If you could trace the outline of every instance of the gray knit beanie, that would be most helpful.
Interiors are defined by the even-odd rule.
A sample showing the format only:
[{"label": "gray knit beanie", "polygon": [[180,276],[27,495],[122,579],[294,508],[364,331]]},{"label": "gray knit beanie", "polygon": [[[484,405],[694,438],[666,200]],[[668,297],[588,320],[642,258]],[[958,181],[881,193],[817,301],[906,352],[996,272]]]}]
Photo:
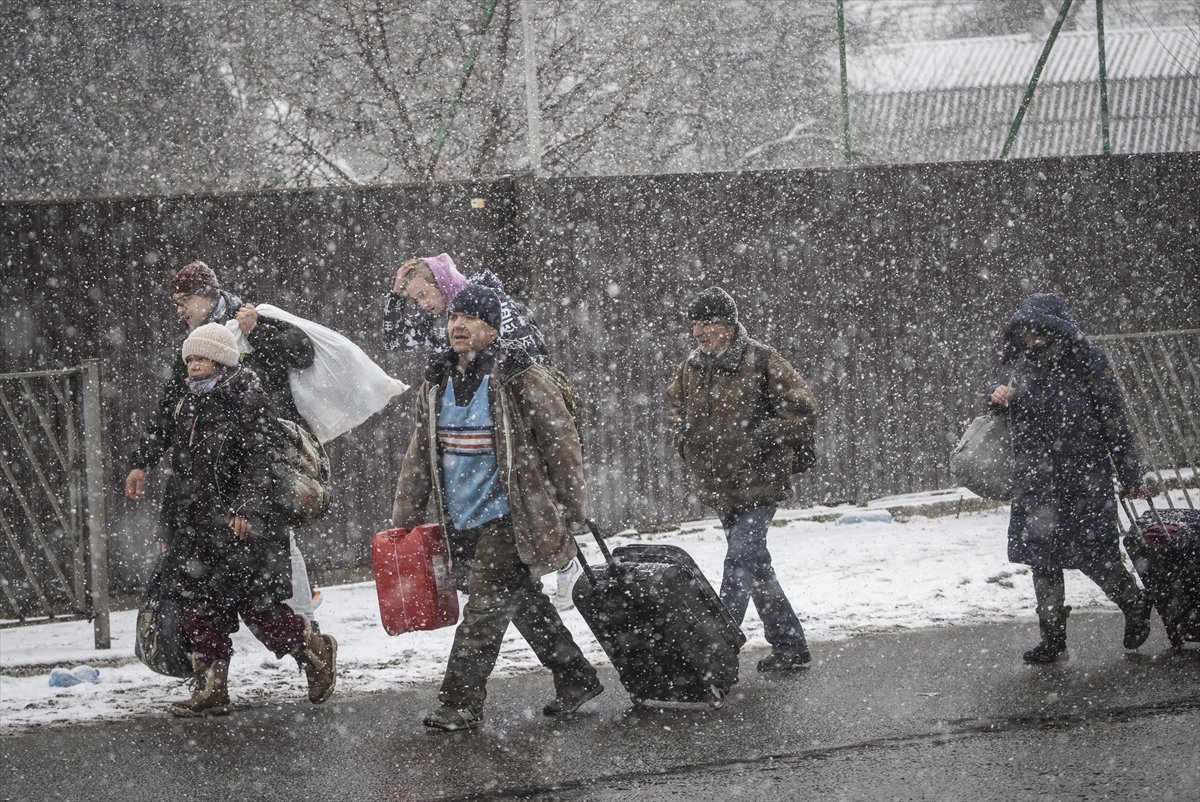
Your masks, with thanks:
[{"label": "gray knit beanie", "polygon": [[185,362],[190,355],[207,358],[219,364],[232,367],[239,363],[239,353],[233,334],[222,325],[215,323],[208,323],[194,329],[185,340],[182,346],[182,356]]}]

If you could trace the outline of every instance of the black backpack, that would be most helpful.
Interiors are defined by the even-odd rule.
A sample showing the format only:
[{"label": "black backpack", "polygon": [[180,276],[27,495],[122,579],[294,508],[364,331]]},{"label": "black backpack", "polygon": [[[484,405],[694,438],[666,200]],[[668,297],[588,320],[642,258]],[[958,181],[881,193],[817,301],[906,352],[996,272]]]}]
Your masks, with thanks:
[{"label": "black backpack", "polygon": [[[815,464],[817,460],[815,433],[811,433],[802,440],[783,444],[793,450],[792,473],[797,474],[803,473],[811,469]],[[759,378],[759,387],[763,405],[767,417],[774,417],[776,411],[771,405],[768,383],[768,365],[771,353],[771,349],[761,346],[756,346],[754,355],[756,371]]]}]

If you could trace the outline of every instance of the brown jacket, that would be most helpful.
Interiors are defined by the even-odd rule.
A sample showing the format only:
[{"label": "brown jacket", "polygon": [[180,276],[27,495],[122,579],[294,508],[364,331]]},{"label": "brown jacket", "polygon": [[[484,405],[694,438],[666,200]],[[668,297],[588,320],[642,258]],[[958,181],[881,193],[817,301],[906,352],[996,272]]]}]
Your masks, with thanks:
[{"label": "brown jacket", "polygon": [[737,335],[725,352],[715,357],[695,349],[684,362],[667,391],[668,416],[683,463],[697,476],[701,501],[713,507],[724,507],[784,500],[792,495],[790,480],[793,449],[787,446],[810,435],[818,416],[817,400],[793,366],[770,348],[765,386],[754,352],[762,346],[749,338],[740,323]]},{"label": "brown jacket", "polygon": [[[559,390],[543,366],[537,365],[520,349],[499,348],[489,380],[489,400],[500,480],[509,504],[518,553],[534,577],[563,567],[577,552],[572,534],[583,529],[587,514],[587,499],[580,438]],[[436,513],[445,531],[446,517],[442,502],[440,459],[436,446],[436,421],[451,367],[450,361],[433,361],[416,398],[417,424],[410,440],[396,488],[392,515],[394,527],[410,528],[428,521],[427,509],[431,494],[437,501]]]}]

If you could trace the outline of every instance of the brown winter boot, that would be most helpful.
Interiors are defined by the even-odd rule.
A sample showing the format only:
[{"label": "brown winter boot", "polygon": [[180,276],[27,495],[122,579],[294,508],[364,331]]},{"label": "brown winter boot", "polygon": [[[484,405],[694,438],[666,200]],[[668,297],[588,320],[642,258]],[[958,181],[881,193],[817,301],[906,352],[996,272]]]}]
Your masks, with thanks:
[{"label": "brown winter boot", "polygon": [[336,663],[337,641],[330,635],[312,633],[311,628],[306,625],[304,644],[292,652],[299,666],[304,670],[308,685],[308,699],[315,704],[323,703],[332,695],[336,682]]},{"label": "brown winter boot", "polygon": [[210,659],[197,655],[193,655],[193,694],[189,699],[173,703],[167,710],[177,717],[199,717],[207,715],[225,715],[229,713],[229,700],[227,684],[229,664],[229,659]]}]

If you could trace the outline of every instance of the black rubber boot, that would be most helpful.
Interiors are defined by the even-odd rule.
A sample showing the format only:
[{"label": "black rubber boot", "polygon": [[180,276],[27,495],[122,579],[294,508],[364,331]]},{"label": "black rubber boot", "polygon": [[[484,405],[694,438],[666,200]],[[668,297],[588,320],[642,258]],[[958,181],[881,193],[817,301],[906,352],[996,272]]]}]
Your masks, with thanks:
[{"label": "black rubber boot", "polygon": [[1059,612],[1042,615],[1039,611],[1039,626],[1041,631],[1042,639],[1038,645],[1024,653],[1023,660],[1029,664],[1046,664],[1055,662],[1066,656],[1066,620],[1071,610],[1070,606],[1064,606]]},{"label": "black rubber boot", "polygon": [[1136,650],[1148,639],[1151,627],[1150,623],[1153,606],[1147,593],[1143,592],[1138,595],[1136,600],[1128,605],[1124,611],[1125,623],[1123,642],[1124,648],[1128,650]]}]

